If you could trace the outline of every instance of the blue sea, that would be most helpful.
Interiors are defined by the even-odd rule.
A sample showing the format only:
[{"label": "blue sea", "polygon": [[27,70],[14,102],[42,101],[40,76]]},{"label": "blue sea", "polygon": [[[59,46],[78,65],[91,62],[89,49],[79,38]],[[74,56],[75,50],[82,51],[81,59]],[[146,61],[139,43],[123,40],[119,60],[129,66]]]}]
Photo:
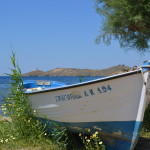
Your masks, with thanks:
[{"label": "blue sea", "polygon": [[[22,81],[29,80],[44,80],[57,81],[65,83],[69,85],[72,84],[79,83],[81,78],[82,77],[65,77],[67,76],[63,77],[65,76],[61,77],[56,76],[58,77],[56,77],[52,76],[54,77],[49,77],[45,76],[41,77],[35,76],[37,77],[25,77],[21,78],[24,80]],[[0,76],[0,105],[4,104],[3,103],[3,99],[7,98],[8,95],[10,90],[10,77],[8,76]],[[101,78],[97,76],[95,77],[87,76],[89,77],[84,77],[83,81],[89,81],[94,79]],[[0,108],[0,115],[2,115],[3,114],[1,110],[1,106]]]}]

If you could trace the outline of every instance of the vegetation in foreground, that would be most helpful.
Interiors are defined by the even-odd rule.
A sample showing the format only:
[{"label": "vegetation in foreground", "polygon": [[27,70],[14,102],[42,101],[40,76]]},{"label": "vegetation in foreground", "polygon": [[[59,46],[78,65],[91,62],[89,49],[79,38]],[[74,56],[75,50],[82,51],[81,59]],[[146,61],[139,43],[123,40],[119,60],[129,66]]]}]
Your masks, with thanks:
[{"label": "vegetation in foreground", "polygon": [[66,129],[62,130],[59,130],[59,126],[55,125],[57,126],[51,131],[51,133],[47,132],[47,128],[46,125],[41,124],[40,120],[35,119],[34,115],[36,114],[36,110],[32,110],[31,105],[28,100],[28,96],[23,91],[23,83],[21,74],[21,70],[16,62],[15,53],[12,53],[11,61],[13,66],[11,70],[13,74],[7,74],[12,77],[11,78],[11,84],[10,82],[11,88],[10,93],[6,99],[4,100],[4,104],[0,107],[3,111],[4,115],[5,115],[9,116],[9,120],[8,117],[0,117],[0,149],[7,150],[34,150],[32,149],[39,150],[56,150],[54,149],[61,150],[68,150],[72,149],[81,150],[105,150],[105,147],[99,137],[98,132],[95,132],[93,135],[89,136],[79,135],[75,135],[67,130]]},{"label": "vegetation in foreground", "polygon": [[145,113],[144,118],[143,125],[140,136],[146,138],[150,138],[150,103]]}]

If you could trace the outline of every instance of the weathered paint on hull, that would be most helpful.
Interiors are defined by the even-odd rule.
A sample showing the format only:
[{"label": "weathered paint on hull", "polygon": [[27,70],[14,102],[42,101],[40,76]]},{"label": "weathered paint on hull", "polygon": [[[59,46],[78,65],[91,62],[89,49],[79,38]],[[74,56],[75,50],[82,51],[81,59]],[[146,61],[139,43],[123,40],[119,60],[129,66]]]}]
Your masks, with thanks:
[{"label": "weathered paint on hull", "polygon": [[45,91],[34,92],[29,95],[33,108],[38,111],[36,117],[41,118],[45,115],[49,120],[53,120],[59,124],[63,127],[69,127],[72,131],[81,132],[89,128],[94,131],[100,130],[102,137],[103,141],[104,140],[108,150],[132,150],[137,142],[139,132],[143,118],[146,105],[146,100],[145,96],[146,92],[146,85],[148,74],[148,72],[144,73],[144,75],[139,71],[135,72],[131,72],[93,81],[91,82],[83,83],[75,85],[68,86],[56,89],[45,90]]},{"label": "weathered paint on hull", "polygon": [[[48,118],[60,122],[97,122],[102,121],[100,122],[111,121],[132,121],[130,120],[142,121],[141,118],[137,118],[137,114],[140,106],[140,102],[142,93],[143,81],[141,74],[137,73],[139,74],[135,74],[121,78],[114,79],[114,80],[103,81],[99,81],[93,84],[93,83],[88,85],[84,84],[78,87],[73,87],[65,89],[66,88],[54,91],[50,91],[42,93],[37,93],[29,95],[32,103],[33,109],[37,110],[38,114],[38,117],[43,117],[43,113]],[[140,111],[141,114],[145,108],[145,104]]]},{"label": "weathered paint on hull", "polygon": [[[62,122],[50,121],[49,120],[49,124],[46,125],[49,126],[49,130],[51,130],[53,125],[54,124],[50,122],[54,122],[61,127],[62,127],[62,130],[65,127],[69,129],[75,133],[82,133],[89,134],[88,129],[92,130],[90,131],[91,134],[97,131],[99,132],[100,137],[104,143],[106,147],[106,150],[133,150],[135,145],[136,145],[141,127],[142,126],[142,122],[129,121],[115,122],[88,122],[76,123]],[[48,120],[42,118],[38,118],[41,122],[46,123],[48,122]]]}]

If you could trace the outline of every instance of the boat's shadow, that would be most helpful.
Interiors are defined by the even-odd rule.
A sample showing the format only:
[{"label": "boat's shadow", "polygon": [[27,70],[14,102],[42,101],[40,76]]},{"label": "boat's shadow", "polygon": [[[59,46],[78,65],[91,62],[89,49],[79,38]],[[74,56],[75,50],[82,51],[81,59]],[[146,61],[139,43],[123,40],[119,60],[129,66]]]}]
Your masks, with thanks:
[{"label": "boat's shadow", "polygon": [[142,138],[140,137],[136,146],[134,150],[150,150],[150,138]]}]

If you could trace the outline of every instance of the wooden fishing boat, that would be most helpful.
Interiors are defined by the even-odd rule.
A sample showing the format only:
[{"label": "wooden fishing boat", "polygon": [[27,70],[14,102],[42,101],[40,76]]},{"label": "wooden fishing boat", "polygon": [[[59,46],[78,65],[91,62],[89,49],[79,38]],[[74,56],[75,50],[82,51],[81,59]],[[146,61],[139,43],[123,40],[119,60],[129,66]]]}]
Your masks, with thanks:
[{"label": "wooden fishing boat", "polygon": [[146,90],[147,84],[147,80],[149,75],[150,67],[150,62],[146,62],[145,64],[136,70],[124,73],[106,77],[86,82],[70,85],[66,85],[58,82],[42,81],[36,83],[36,81],[29,82],[25,82],[24,86],[31,102],[33,109],[37,111],[37,117],[42,121],[46,121],[45,116],[50,120],[54,121],[63,127],[66,127],[70,129],[74,132],[80,133],[85,132],[89,129],[94,132],[98,131],[100,135],[106,146],[106,150],[132,150],[135,146],[138,139],[139,133],[142,123],[144,114],[147,104]]}]

